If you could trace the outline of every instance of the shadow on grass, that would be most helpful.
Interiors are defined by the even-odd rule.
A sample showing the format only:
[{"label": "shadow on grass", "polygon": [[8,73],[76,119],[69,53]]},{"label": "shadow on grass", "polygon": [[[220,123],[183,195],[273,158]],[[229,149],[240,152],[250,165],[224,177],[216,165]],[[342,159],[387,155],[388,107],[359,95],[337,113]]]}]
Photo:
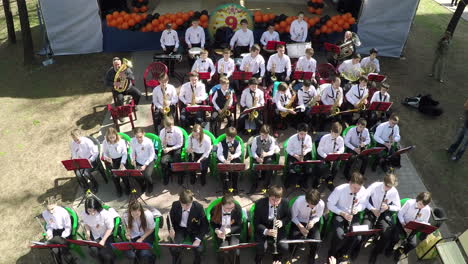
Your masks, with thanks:
[{"label": "shadow on grass", "polygon": [[52,257],[47,249],[30,249],[28,253],[22,256],[18,259],[17,258],[16,264],[23,264],[42,263],[54,263],[54,261]]},{"label": "shadow on grass", "polygon": [[82,117],[77,121],[76,122],[76,126],[77,126],[83,130],[89,130],[101,125],[104,117],[107,111],[107,105],[99,105],[93,107],[93,113],[86,115]]},{"label": "shadow on grass", "polygon": [[73,202],[75,198],[75,193],[78,188],[78,183],[74,175],[73,177],[68,177],[58,178],[54,180],[54,186],[46,191],[42,194],[37,197],[38,203],[42,203],[47,200],[47,198],[51,197],[60,198],[64,204],[65,203]]}]

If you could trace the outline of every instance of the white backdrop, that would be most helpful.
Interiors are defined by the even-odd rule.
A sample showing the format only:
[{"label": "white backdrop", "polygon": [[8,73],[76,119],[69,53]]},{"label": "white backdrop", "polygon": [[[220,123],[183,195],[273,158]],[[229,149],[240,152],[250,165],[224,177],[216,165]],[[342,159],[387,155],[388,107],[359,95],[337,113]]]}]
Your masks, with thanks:
[{"label": "white backdrop", "polygon": [[44,18],[47,34],[54,55],[62,55],[79,54],[101,52],[103,45],[103,40],[101,22],[99,15],[99,8],[96,0],[39,0]]},{"label": "white backdrop", "polygon": [[407,39],[416,10],[418,6],[419,0],[364,0],[358,25],[358,34],[362,44],[358,49],[358,53],[368,54],[371,48],[377,48],[379,51],[379,56],[400,57]]}]

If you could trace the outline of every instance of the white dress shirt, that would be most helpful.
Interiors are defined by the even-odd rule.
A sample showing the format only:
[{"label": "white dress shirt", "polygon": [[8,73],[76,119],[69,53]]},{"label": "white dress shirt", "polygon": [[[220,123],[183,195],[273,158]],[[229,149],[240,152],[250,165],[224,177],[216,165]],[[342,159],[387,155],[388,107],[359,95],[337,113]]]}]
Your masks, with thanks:
[{"label": "white dress shirt", "polygon": [[[133,218],[132,225],[131,227],[127,226],[129,225],[128,220],[128,213],[125,213],[123,219],[125,224],[130,231],[130,237],[133,239],[137,237],[141,237],[144,235],[145,231],[144,227],[142,225],[140,218]],[[153,214],[148,210],[144,210],[144,216],[146,220],[146,225],[147,229],[145,230],[154,230],[155,226],[155,223]]]},{"label": "white dress shirt", "polygon": [[377,102],[390,102],[390,95],[387,93],[383,94],[379,91],[378,91],[374,93],[370,101],[370,103]]},{"label": "white dress shirt", "polygon": [[[276,140],[270,135],[268,135],[266,140],[271,142],[270,147],[264,154],[263,156],[264,158],[270,156],[272,156],[275,152]],[[252,156],[254,159],[258,158],[257,151],[257,137],[260,137],[260,135],[254,138],[251,145],[251,150]]]},{"label": "white dress shirt", "polygon": [[[338,215],[340,215],[342,212],[350,214],[352,213],[351,210],[353,198],[353,194],[352,194],[349,183],[345,183],[336,187],[333,191],[328,197],[327,206],[329,210]],[[365,209],[367,203],[368,195],[365,187],[363,185],[359,191],[356,195],[355,201],[354,208],[357,212],[361,211]]]},{"label": "white dress shirt", "polygon": [[246,71],[246,65],[248,65],[248,72],[252,72],[252,74],[257,74],[260,70],[260,76],[262,79],[265,73],[265,61],[263,57],[259,54],[253,58],[250,53],[249,55],[245,56],[242,60],[240,68],[241,71]]},{"label": "white dress shirt", "polygon": [[263,33],[260,39],[260,43],[264,46],[266,46],[269,41],[280,41],[280,40],[278,32],[274,31],[271,34],[268,30],[264,32]]},{"label": "white dress shirt", "polygon": [[[244,89],[241,95],[241,98],[240,105],[245,108],[251,108],[253,105],[253,101],[254,101],[252,96],[251,93],[253,93],[251,89],[249,88],[245,88],[247,89]],[[258,88],[257,88],[254,93],[254,97],[258,98],[257,99],[257,102],[256,107],[263,106],[265,103],[264,99],[264,95],[263,91]]]},{"label": "white dress shirt", "polygon": [[[218,103],[217,105],[216,100],[218,96],[218,92],[217,91],[213,93],[212,100],[213,107],[218,111],[223,110],[221,109],[225,106],[218,106]],[[227,96],[228,90],[231,96],[233,96],[234,91],[229,91],[229,89],[225,91],[220,88],[219,88],[224,96]],[[229,103],[228,106],[229,109],[232,106],[233,102],[233,100],[229,101],[231,102],[227,101],[226,100],[226,104]]]},{"label": "white dress shirt", "polygon": [[270,57],[267,64],[267,71],[271,71],[273,63],[275,66],[275,72],[278,73],[282,73],[286,71],[286,76],[289,77],[291,73],[291,61],[289,57],[285,53],[281,58],[277,55],[279,54],[275,54],[271,56]]},{"label": "white dress shirt", "polygon": [[71,230],[71,219],[69,214],[67,210],[60,206],[55,206],[52,214],[47,210],[42,211],[42,216],[46,223],[46,232],[48,237],[53,237],[53,230],[63,229],[61,236],[62,238],[66,238],[70,236]]},{"label": "white dress shirt", "polygon": [[384,182],[375,182],[367,188],[369,198],[366,207],[367,209],[372,210],[378,209],[383,212],[379,206],[381,206],[383,200],[385,195],[385,199],[384,203],[388,205],[390,211],[399,211],[401,207],[400,204],[400,198],[397,188],[393,187],[386,192],[385,193],[384,186]]},{"label": "white dress shirt", "polygon": [[[217,156],[218,160],[222,163],[224,163],[227,157],[225,158],[223,154],[223,149],[222,142],[219,142],[217,146]],[[241,143],[239,142],[234,154],[231,154],[231,160],[233,160],[240,157],[241,155]],[[234,139],[232,142],[230,142],[226,140],[224,141],[227,141],[228,146],[230,145],[228,144],[233,144]]]},{"label": "white dress shirt", "polygon": [[383,123],[378,126],[374,135],[374,137],[375,141],[381,144],[389,143],[389,137],[393,135],[393,141],[395,142],[399,142],[400,140],[399,126],[396,123],[393,128],[389,126],[389,121]]},{"label": "white dress shirt", "polygon": [[361,69],[361,67],[360,63],[353,64],[352,61],[352,59],[347,60],[343,61],[343,63],[339,65],[338,70],[341,73],[345,72],[346,73],[356,73],[354,74],[360,73]]},{"label": "white dress shirt", "polygon": [[185,40],[187,44],[196,44],[200,43],[202,49],[203,47],[204,49],[205,39],[205,34],[204,29],[200,26],[195,27],[191,26],[186,30],[185,35]]},{"label": "white dress shirt", "polygon": [[185,211],[182,207],[182,210],[180,226],[186,228],[188,223],[188,219],[191,208],[190,208],[186,210]]},{"label": "white dress shirt", "polygon": [[298,133],[296,133],[289,138],[286,150],[288,154],[292,156],[297,155],[302,155],[306,156],[308,153],[312,151],[312,140],[311,136],[307,134],[303,140],[300,140],[299,137]]},{"label": "white dress shirt", "polygon": [[91,162],[95,161],[99,154],[98,146],[93,143],[89,138],[85,137],[81,137],[79,138],[80,142],[79,144],[74,141],[71,142],[70,146],[72,159],[87,159]]},{"label": "white dress shirt", "polygon": [[159,136],[163,145],[166,144],[176,150],[182,147],[184,142],[184,140],[183,133],[179,127],[173,126],[169,129],[165,128],[161,129]]},{"label": "white dress shirt", "polygon": [[252,30],[248,29],[247,28],[245,32],[243,29],[238,29],[240,30],[237,30],[232,38],[231,37],[230,45],[232,48],[236,46],[249,46],[249,48],[253,46],[254,42],[254,38]]},{"label": "white dress shirt", "polygon": [[170,29],[165,29],[162,33],[160,41],[161,45],[161,46],[164,50],[166,46],[174,46],[174,50],[177,50],[179,46],[179,40],[178,36],[177,31]]},{"label": "white dress shirt", "polygon": [[357,126],[354,127],[349,129],[346,135],[344,140],[345,144],[346,147],[352,150],[356,148],[360,147],[360,143],[362,142],[366,145],[370,144],[370,140],[371,141],[369,132],[367,128],[364,128],[363,131],[359,132],[357,130]]},{"label": "white dress shirt", "polygon": [[321,100],[324,105],[334,105],[335,102],[338,97],[340,100],[338,104],[340,107],[343,102],[343,90],[340,86],[338,89],[338,91],[334,89],[332,85],[330,84],[326,87],[321,96]]},{"label": "white dress shirt", "polygon": [[281,112],[285,112],[289,110],[285,108],[285,105],[289,103],[289,102],[292,97],[292,95],[289,88],[285,93],[277,92],[276,93],[273,99],[274,104],[275,102],[276,108],[277,110]]},{"label": "white dress shirt", "polygon": [[202,142],[199,142],[199,140],[193,137],[193,135],[189,137],[189,143],[188,148],[192,148],[193,151],[198,154],[204,154],[200,157],[203,159],[204,158],[208,158],[211,152],[212,148],[211,140],[209,136],[205,134],[203,134],[203,138]]},{"label": "white dress shirt", "polygon": [[131,148],[130,149],[130,153],[132,161],[135,161],[140,164],[146,166],[155,159],[155,151],[153,143],[149,138],[145,137],[143,137],[143,142],[140,144],[136,138],[134,138],[136,137],[132,138],[130,144]]},{"label": "white dress shirt", "polygon": [[84,225],[88,225],[94,239],[96,240],[103,237],[108,229],[114,229],[114,218],[119,216],[117,212],[112,208],[104,209],[100,212],[96,212],[95,215],[90,215],[83,211],[80,216],[80,218]]},{"label": "white dress shirt", "polygon": [[375,67],[375,72],[378,73],[380,72],[380,69],[379,60],[376,58],[372,60],[371,60],[370,56],[363,58],[360,63],[361,65],[361,67],[366,67],[370,62],[374,63]]},{"label": "white dress shirt", "polygon": [[298,106],[301,110],[301,112],[304,112],[307,104],[315,97],[317,96],[317,92],[314,86],[312,84],[306,91],[304,87],[298,90],[297,94],[298,96]]},{"label": "white dress shirt", "polygon": [[192,67],[192,71],[203,72],[210,72],[210,78],[213,76],[216,71],[216,69],[214,65],[212,60],[209,58],[204,59],[200,58],[198,58],[195,62]]},{"label": "white dress shirt", "polygon": [[416,199],[410,199],[405,203],[399,211],[398,214],[398,218],[402,226],[404,226],[408,223],[412,221],[428,224],[431,213],[431,209],[429,205],[427,205],[420,210],[417,208],[416,203],[417,205]]},{"label": "white dress shirt", "polygon": [[224,58],[221,58],[217,63],[217,67],[218,73],[222,74],[221,73],[221,69],[223,69],[223,73],[227,75],[225,76],[228,78],[231,76],[235,69],[235,63],[233,59],[229,58],[228,58],[227,62]]},{"label": "white dress shirt", "polygon": [[291,209],[291,220],[294,224],[298,225],[300,223],[306,223],[306,224],[310,221],[318,222],[324,211],[325,205],[324,201],[320,200],[318,204],[312,209],[308,204],[305,198],[305,195],[300,195],[296,200],[293,205]]},{"label": "white dress shirt", "polygon": [[295,41],[296,42],[305,42],[307,37],[308,25],[304,20],[300,21],[300,22],[296,19],[291,23],[290,30],[291,40]]},{"label": "white dress shirt", "polygon": [[[186,105],[187,105],[191,104],[192,100],[192,87],[190,82],[186,82],[188,83],[183,84],[180,89],[179,99]],[[195,98],[196,104],[200,104],[205,100],[206,100],[208,96],[205,90],[205,85],[201,82],[197,82],[197,83],[194,89],[195,91]]]},{"label": "white dress shirt", "polygon": [[317,151],[319,155],[323,158],[325,158],[330,154],[340,154],[344,153],[344,142],[343,137],[339,136],[335,139],[332,138],[331,134],[325,134],[320,140],[319,145]]},{"label": "white dress shirt", "polygon": [[[170,84],[167,84],[165,89],[166,103],[168,106],[177,104],[178,99],[177,92],[174,86]],[[153,90],[152,101],[154,105],[156,109],[162,109],[164,103],[162,90],[160,85],[159,85]]]},{"label": "white dress shirt", "polygon": [[127,159],[127,148],[125,140],[121,139],[120,140],[113,144],[110,143],[106,140],[103,141],[103,157],[107,158],[116,159],[121,158],[121,164],[125,164]]},{"label": "white dress shirt", "polygon": [[224,233],[225,228],[226,229],[230,229],[231,227],[231,213],[226,213],[224,210],[224,208],[222,208],[222,209],[221,228]]},{"label": "white dress shirt", "polygon": [[316,68],[317,63],[315,59],[311,57],[310,59],[306,59],[308,58],[305,56],[301,56],[298,60],[297,64],[295,69],[298,71],[308,72],[312,72],[312,77],[314,77],[315,76]]},{"label": "white dress shirt", "polygon": [[368,91],[367,87],[361,87],[357,84],[354,84],[346,94],[346,98],[348,102],[355,106],[359,101],[360,100],[367,95],[368,95]]}]

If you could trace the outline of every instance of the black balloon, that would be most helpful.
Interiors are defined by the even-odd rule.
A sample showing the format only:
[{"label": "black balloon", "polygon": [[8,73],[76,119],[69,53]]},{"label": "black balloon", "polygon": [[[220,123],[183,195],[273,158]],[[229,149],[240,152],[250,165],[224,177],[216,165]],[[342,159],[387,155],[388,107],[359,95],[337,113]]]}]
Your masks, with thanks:
[{"label": "black balloon", "polygon": [[152,16],[156,19],[158,19],[160,16],[160,14],[158,13],[156,13]]},{"label": "black balloon", "polygon": [[138,23],[139,24],[135,24],[134,28],[136,29],[134,30],[139,30],[141,27],[142,26]]},{"label": "black balloon", "polygon": [[309,1],[308,3],[307,1],[307,5],[310,7],[314,6],[315,3],[313,3]]}]

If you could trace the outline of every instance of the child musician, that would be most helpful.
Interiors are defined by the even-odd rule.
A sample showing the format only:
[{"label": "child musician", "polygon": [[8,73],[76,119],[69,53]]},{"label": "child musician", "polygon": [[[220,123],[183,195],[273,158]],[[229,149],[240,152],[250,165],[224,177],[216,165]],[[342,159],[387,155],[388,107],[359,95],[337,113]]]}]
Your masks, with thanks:
[{"label": "child musician", "polygon": [[[220,203],[215,206],[211,212],[210,226],[214,229],[216,236],[215,238],[217,243],[220,247],[239,244],[239,237],[242,227],[242,209],[240,205],[235,203],[234,197],[230,194],[225,194],[222,198]],[[227,251],[218,253],[218,263],[231,263],[226,260],[234,258],[230,256],[229,251]],[[240,250],[238,249],[234,251],[235,256],[235,260],[233,264],[240,264]]]},{"label": "child musician", "polygon": [[[343,103],[343,89],[340,87],[341,83],[341,79],[337,76],[332,77],[332,84],[325,84],[320,87],[321,89],[323,88],[321,95],[321,102],[325,105],[332,105],[332,115],[333,113],[335,106],[339,112]],[[319,130],[323,130],[324,122],[327,117],[322,115],[319,120]],[[331,120],[337,121],[341,121],[341,116],[336,117]]]},{"label": "child musician", "polygon": [[104,247],[102,248],[90,247],[91,251],[95,252],[94,255],[97,255],[100,263],[114,263],[115,256],[111,244],[114,243],[113,233],[114,225],[114,218],[119,216],[117,212],[113,208],[103,209],[101,202],[94,197],[90,197],[85,200],[85,210],[81,213],[80,218],[84,226],[85,232],[85,240],[95,241]]},{"label": "child musician", "polygon": [[[370,105],[371,104],[375,102],[390,102],[390,95],[388,92],[390,86],[388,83],[382,82],[380,85],[380,90],[375,92],[372,97],[370,101]],[[380,120],[382,120],[382,121],[392,115],[392,110],[388,109],[386,112],[372,111],[371,116],[371,122],[370,126],[372,126]]]},{"label": "child musician", "polygon": [[344,175],[347,180],[351,179],[350,178],[350,169],[355,161],[359,158],[362,162],[359,172],[364,175],[367,167],[368,155],[362,156],[359,155],[366,147],[371,141],[369,132],[367,128],[367,122],[364,118],[360,118],[357,122],[356,126],[349,129],[346,135],[344,140],[346,148],[346,152],[354,154],[346,162],[344,169]]},{"label": "child musician", "polygon": [[304,14],[301,10],[301,12],[299,12],[296,20],[295,20],[291,23],[290,32],[290,39],[295,42],[302,43],[306,41],[307,37],[308,30],[308,26],[307,22],[304,21]]},{"label": "child musician", "polygon": [[311,168],[305,165],[294,165],[294,163],[299,162],[307,161],[311,158],[309,154],[312,150],[312,139],[310,135],[308,135],[308,125],[304,123],[300,123],[297,127],[297,133],[291,136],[288,140],[288,144],[286,150],[288,157],[287,157],[289,173],[288,177],[286,178],[285,187],[288,188],[292,183],[295,187],[298,183],[302,188],[307,188],[307,175],[311,175]]},{"label": "child musician", "polygon": [[394,225],[392,219],[392,215],[400,210],[400,197],[398,191],[395,187],[397,186],[398,182],[397,178],[395,174],[386,174],[384,177],[383,182],[376,182],[372,184],[367,188],[369,199],[366,208],[366,212],[364,222],[363,224],[369,225],[369,228],[377,228],[382,229],[380,239],[376,242],[369,259],[369,264],[376,264],[378,255],[389,246],[393,235],[391,232]]},{"label": "child musician", "polygon": [[161,123],[162,119],[166,116],[170,116],[174,118],[176,111],[176,107],[178,100],[177,92],[174,86],[169,83],[169,77],[164,73],[159,76],[159,85],[153,90],[152,101],[154,109],[154,123],[157,128]]},{"label": "child musician", "polygon": [[217,70],[220,77],[224,77],[229,78],[231,77],[235,69],[235,65],[234,61],[231,57],[230,59],[231,54],[230,50],[226,48],[226,49],[223,50],[223,58],[219,59],[217,63]]},{"label": "child musician", "polygon": [[[254,77],[248,81],[249,87],[243,90],[240,101],[241,111],[252,108],[256,107],[260,107],[265,105],[264,94],[262,90],[258,88],[259,81]],[[262,111],[256,111],[258,115],[256,116],[251,111],[249,114],[245,114],[240,116],[238,122],[239,130],[244,128],[248,131],[259,129],[263,123],[262,116]]]},{"label": "child musician", "polygon": [[378,58],[377,60],[378,50],[374,48],[373,47],[370,51],[369,56],[362,59],[361,62],[361,67],[364,68],[373,67],[375,70],[372,72],[379,73],[380,71],[380,66]]},{"label": "child musician", "polygon": [[[276,142],[275,138],[270,135],[270,127],[267,125],[263,125],[260,129],[260,135],[256,136],[253,140],[251,146],[251,153],[253,160],[254,164],[274,164]],[[272,171],[258,171],[260,172],[255,172],[253,184],[251,188],[250,193],[254,193],[258,185],[259,182],[262,178],[266,181],[265,185],[267,188],[270,184],[273,173]]]},{"label": "child musician", "polygon": [[279,253],[275,260],[281,261],[284,256],[288,253],[288,243],[279,243],[281,240],[286,238],[286,225],[290,222],[291,216],[287,200],[283,199],[284,188],[276,185],[272,185],[267,192],[268,197],[265,197],[256,201],[255,204],[254,218],[255,242],[257,243],[255,261],[256,264],[261,264],[266,251],[265,244],[267,240],[273,241],[273,247],[276,248]]},{"label": "child musician", "polygon": [[346,94],[346,98],[349,105],[348,109],[358,108],[359,104],[362,103],[366,106],[367,100],[364,98],[367,98],[369,93],[368,92],[367,86],[368,82],[367,77],[363,76],[359,77],[359,84],[352,85],[350,89]]},{"label": "child musician", "polygon": [[[179,45],[179,39],[177,31],[172,29],[172,25],[171,23],[167,23],[166,25],[166,29],[162,32],[160,40],[161,46],[165,54],[177,53],[177,52]],[[172,60],[167,60],[166,59],[165,64],[169,66],[169,72],[171,76],[174,76],[174,61]]]},{"label": "child musician", "polygon": [[260,47],[258,44],[254,44],[250,49],[250,54],[243,57],[240,68],[239,67],[240,71],[251,72],[252,72],[252,76],[258,79],[258,83],[261,83],[265,73],[265,61],[262,55],[260,55]]},{"label": "child musician", "polygon": [[[200,26],[199,25],[199,20],[198,18],[194,18],[191,23],[191,26],[186,30],[185,35],[185,42],[187,45],[188,49],[190,49],[195,47],[202,48],[203,50],[205,43],[205,33],[204,29]],[[195,60],[190,58],[188,59],[190,67],[192,66]]]},{"label": "child musician", "polygon": [[[202,128],[200,124],[195,124],[193,128],[192,133],[188,140],[189,140],[187,152],[189,156],[189,162],[195,162],[200,163],[201,167],[201,177],[200,182],[203,187],[206,183],[206,176],[208,169],[210,159],[209,159],[212,147],[212,145],[210,137],[204,133]],[[192,172],[190,180],[191,184],[195,184],[196,180],[196,174]]]},{"label": "child musician", "polygon": [[233,112],[227,115],[227,111],[231,111],[230,109],[233,104],[233,100],[234,92],[229,89],[229,80],[225,77],[220,77],[220,88],[215,91],[212,98],[212,103],[215,111],[212,112],[211,116],[211,120],[210,124],[212,133],[217,134],[218,124],[220,129],[222,121],[223,122],[225,117],[228,121],[226,128],[234,124]]},{"label": "child musician", "polygon": [[197,59],[193,65],[191,71],[200,73],[209,72],[209,78],[206,82],[210,82],[212,77],[216,71],[216,69],[211,58],[208,58],[208,51],[203,49],[200,53],[200,58]]},{"label": "child musician", "polygon": [[260,39],[260,42],[264,49],[266,49],[266,47],[269,41],[280,41],[280,39],[279,35],[277,31],[275,31],[274,24],[268,24],[268,26],[267,31],[263,32],[263,33]]},{"label": "child musician", "polygon": [[[174,230],[170,230],[170,235],[175,244],[181,244],[187,236],[195,247],[193,250],[195,256],[193,263],[196,264],[201,264],[201,255],[203,251],[203,245],[201,244],[202,240],[208,231],[208,222],[207,222],[204,209],[202,205],[196,201],[193,201],[193,192],[187,189],[183,189],[179,194],[179,200],[172,203],[171,209],[169,214],[173,229]],[[170,248],[170,251],[173,258],[173,263],[181,264],[181,260],[180,256],[181,250],[180,248]]]},{"label": "child musician", "polygon": [[314,51],[313,48],[306,48],[305,53],[305,55],[300,57],[296,65],[295,71],[299,71],[306,72],[311,72],[312,74],[311,78],[308,80],[315,80],[315,75],[317,62],[316,61],[312,56],[314,55]]},{"label": "child musician", "polygon": [[327,255],[330,257],[349,259],[350,250],[360,243],[361,239],[361,236],[354,236],[346,237],[345,234],[352,231],[352,226],[359,225],[359,219],[358,212],[364,210],[366,205],[368,196],[367,195],[366,189],[363,185],[364,181],[364,177],[358,172],[354,172],[351,177],[350,182],[337,186],[330,195],[327,202],[327,206],[330,211],[334,213],[332,223],[333,234],[331,244]]},{"label": "child musician", "polygon": [[[398,261],[403,254],[404,258],[409,252],[417,246],[417,240],[416,231],[405,228],[405,225],[412,221],[427,224],[429,224],[429,220],[431,215],[431,209],[429,205],[432,199],[431,197],[431,193],[427,192],[422,192],[417,195],[416,199],[411,199],[406,202],[398,212],[398,220],[392,231],[393,238],[390,247],[386,251],[392,250],[401,237],[399,236],[404,236],[406,241],[407,242],[400,246],[394,253],[394,260]],[[420,239],[422,242],[427,236],[426,234],[421,232]]]},{"label": "child musician", "polygon": [[151,193],[153,189],[152,175],[154,167],[155,152],[155,148],[153,142],[149,138],[145,137],[144,132],[142,128],[135,128],[134,133],[135,137],[131,139],[130,146],[130,154],[132,166],[137,169],[143,172],[144,180],[144,188],[147,193]]},{"label": "child musician", "polygon": [[[125,223],[126,237],[129,241],[139,243],[149,243],[151,246],[154,242],[155,234],[154,236],[155,223],[153,214],[149,209],[144,209],[142,205],[138,201],[134,200],[129,203],[127,211],[123,217],[123,222]],[[137,250],[135,255],[134,251],[128,250],[130,251],[125,251],[128,258],[133,260],[138,257],[138,263],[154,263],[154,257],[151,250]]]},{"label": "child musician", "polygon": [[190,81],[182,85],[180,89],[179,99],[181,102],[181,125],[186,128],[195,123],[200,123],[204,122],[204,117],[205,113],[202,111],[193,112],[191,113],[186,111],[186,107],[189,106],[201,105],[206,100],[208,96],[205,90],[205,85],[201,82],[199,82],[199,76],[197,72],[190,72],[189,75],[189,79]]},{"label": "child musician", "polygon": [[[276,124],[281,126],[282,129],[287,129],[287,122],[286,118],[290,115],[296,115],[295,107],[294,106],[295,96],[292,95],[288,85],[284,82],[282,82],[278,85],[277,92],[273,99],[276,107],[275,111],[276,117],[275,115],[275,120],[281,120]],[[290,122],[294,123],[295,120],[290,118]],[[284,114],[288,114],[284,117],[282,115]]]},{"label": "child musician", "polygon": [[272,76],[275,76],[278,81],[284,81],[288,82],[290,80],[291,70],[291,61],[288,55],[285,54],[285,47],[283,44],[279,44],[278,46],[277,44],[277,53],[271,56],[270,57],[267,64],[267,70],[270,74],[270,80]]},{"label": "child musician", "polygon": [[297,117],[298,120],[302,120],[306,123],[310,123],[317,118],[313,118],[309,113],[312,107],[319,104],[320,100],[320,95],[313,85],[310,80],[304,80],[303,85],[297,92],[298,99],[298,103],[297,110],[298,108]]},{"label": "child musician", "polygon": [[[305,194],[298,197],[293,204],[291,210],[291,222],[290,239],[314,239],[319,240],[321,239],[320,232],[320,219],[322,216],[324,211],[325,205],[324,201],[320,199],[321,195],[319,191],[314,189],[310,189]],[[318,247],[318,243],[310,243],[310,247],[308,260],[307,264],[315,264],[315,257]]]},{"label": "child musician", "polygon": [[392,146],[396,143],[400,142],[400,136],[398,122],[399,124],[399,118],[396,114],[392,114],[387,122],[382,123],[378,126],[374,135],[374,139],[378,145],[375,147],[384,147],[386,151],[382,151],[380,155],[380,159],[372,165],[372,170],[375,171],[378,164],[380,165],[384,171],[388,171],[387,170],[388,157],[391,156],[398,147]]},{"label": "child musician", "polygon": [[[75,129],[71,131],[71,136],[73,140],[70,144],[71,156],[72,159],[88,159],[94,169],[98,166],[98,159],[99,153],[98,146],[94,144],[92,140],[87,137],[82,136],[80,129]],[[91,181],[92,187],[91,191],[96,194],[98,190],[98,184],[96,180],[92,174],[92,168],[85,169],[75,170],[75,174],[78,180],[84,183],[88,181],[88,179]],[[83,186],[88,186],[87,183]]]},{"label": "child musician", "polygon": [[[182,131],[179,127],[174,126],[174,121],[172,117],[166,117],[163,122],[164,122],[164,128],[161,130],[159,135],[161,142],[163,150],[161,161],[162,168],[163,174],[163,184],[166,185],[169,183],[169,179],[172,176],[171,163],[180,161],[181,149],[184,143],[184,139]],[[178,182],[181,186],[183,183],[183,176],[179,172],[178,177]]]},{"label": "child musician", "polygon": [[[329,133],[321,137],[317,150],[319,155],[319,159],[324,159],[330,154],[340,154],[344,153],[344,139],[340,136],[342,131],[342,126],[338,121],[332,124],[330,135]],[[327,177],[326,180],[329,188],[332,189],[334,188],[333,182],[337,172],[339,162],[331,162],[330,167],[330,172]],[[321,172],[326,168],[326,163],[321,163],[325,165],[320,166]],[[322,173],[319,174],[322,175]]]},{"label": "child musician", "polygon": [[231,39],[230,44],[231,51],[232,49],[237,59],[240,55],[244,53],[248,53],[250,48],[253,46],[254,42],[254,36],[252,30],[248,29],[248,22],[245,18],[240,21],[241,28],[235,32],[235,33]]},{"label": "child musician", "polygon": [[[229,164],[230,163],[242,163],[241,156],[241,144],[235,138],[237,135],[237,130],[233,127],[228,127],[226,134],[226,138],[217,145],[217,158],[219,163]],[[239,172],[232,172],[230,173],[226,173],[220,174],[221,180],[223,183],[223,190],[226,194],[229,190],[229,186],[228,182],[232,181],[231,189],[232,187],[233,193],[238,194],[238,182]]]},{"label": "child musician", "polygon": [[[103,142],[103,152],[102,156],[106,165],[109,170],[115,169],[122,170],[126,170],[125,165],[127,161],[127,146],[125,140],[121,139],[115,128],[109,127],[106,133],[105,138]],[[122,188],[120,182],[121,178],[129,190],[128,178],[127,180],[126,177],[120,177],[112,176],[113,181],[117,192],[117,196],[120,197],[122,196]]]}]

